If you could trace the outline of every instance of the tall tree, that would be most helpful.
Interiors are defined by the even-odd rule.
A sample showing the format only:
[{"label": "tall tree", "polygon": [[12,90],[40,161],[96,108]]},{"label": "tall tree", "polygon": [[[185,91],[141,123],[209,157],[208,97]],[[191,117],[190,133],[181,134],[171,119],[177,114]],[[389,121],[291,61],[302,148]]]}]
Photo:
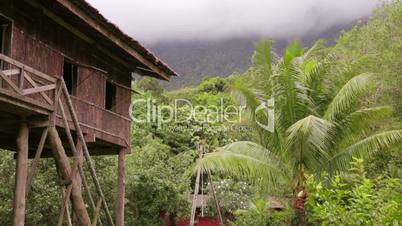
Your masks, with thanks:
[{"label": "tall tree", "polygon": [[[306,186],[306,174],[318,174],[323,171],[334,172],[346,169],[352,156],[363,157],[387,147],[402,142],[402,130],[383,131],[371,125],[391,117],[392,111],[390,106],[364,107],[360,100],[371,92],[374,87],[372,74],[366,73],[354,76],[349,81],[344,81],[340,89],[336,89],[332,84],[327,73],[330,62],[329,58],[319,61],[313,57],[314,53],[321,48],[316,45],[306,51],[298,42],[291,42],[280,59],[271,52],[271,43],[267,40],[263,40],[256,45],[256,50],[253,58],[257,75],[258,82],[251,88],[249,82],[239,81],[234,85],[235,89],[241,92],[249,107],[256,122],[255,128],[259,131],[259,143],[237,142],[226,146],[213,153],[208,154],[199,162],[199,166],[205,169],[215,170],[260,182],[268,186],[278,185],[280,180],[287,180],[293,190],[293,206],[297,215],[298,225],[305,225],[305,210],[304,206],[308,193]],[[267,97],[273,98],[275,103],[274,115],[269,115],[269,111],[261,111],[261,106],[266,106]],[[274,117],[274,132],[268,132],[265,127],[258,126],[263,122],[270,122],[269,117]],[[344,73],[354,73],[348,70]]]}]

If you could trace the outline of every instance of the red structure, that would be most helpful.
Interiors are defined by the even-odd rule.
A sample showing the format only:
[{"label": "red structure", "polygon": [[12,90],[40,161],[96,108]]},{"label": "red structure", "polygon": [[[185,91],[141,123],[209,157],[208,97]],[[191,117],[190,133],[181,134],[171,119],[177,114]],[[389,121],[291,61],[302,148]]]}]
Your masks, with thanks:
[{"label": "red structure", "polygon": [[[163,221],[165,226],[187,226],[190,224],[190,220],[188,219],[182,219],[175,221],[177,222],[171,222],[174,221],[174,218],[171,218],[166,212],[162,211],[160,215],[160,216]],[[217,217],[203,217],[197,214],[195,222],[195,226],[221,226]]]},{"label": "red structure", "polygon": [[[198,216],[196,217],[195,226],[220,226],[219,220],[218,218],[208,217],[204,217]],[[190,222],[188,219],[184,219],[186,220],[181,220],[175,225],[178,226],[188,226]]]}]

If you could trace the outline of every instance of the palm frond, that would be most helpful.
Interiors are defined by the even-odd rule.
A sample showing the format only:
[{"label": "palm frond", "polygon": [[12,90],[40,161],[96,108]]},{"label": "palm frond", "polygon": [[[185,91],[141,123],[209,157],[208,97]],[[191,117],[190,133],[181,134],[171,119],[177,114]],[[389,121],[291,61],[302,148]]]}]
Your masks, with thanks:
[{"label": "palm frond", "polygon": [[372,77],[373,77],[371,73],[365,73],[354,77],[347,82],[340,90],[329,105],[325,113],[325,118],[332,121],[338,118],[346,113],[353,111],[352,107],[360,97],[368,91],[372,82]]},{"label": "palm frond", "polygon": [[272,43],[267,39],[262,39],[262,40],[255,44],[255,50],[254,54],[252,58],[253,62],[254,65],[262,70],[265,76],[269,77],[272,73],[272,53],[271,55],[272,47]]},{"label": "palm frond", "polygon": [[299,41],[294,41],[290,43],[285,50],[283,58],[284,60],[285,65],[287,65],[291,64],[294,60],[296,58],[304,56],[305,48],[304,49]]},{"label": "palm frond", "polygon": [[228,175],[237,177],[248,181],[252,183],[261,183],[266,185],[277,186],[284,177],[283,173],[284,163],[282,163],[266,149],[259,145],[251,142],[235,142],[218,150],[218,151],[206,154],[202,159],[198,161],[197,166],[203,169],[222,173]]},{"label": "palm frond", "polygon": [[312,170],[319,167],[327,161],[329,157],[327,150],[331,142],[329,133],[332,133],[333,128],[333,124],[323,119],[311,115],[298,121],[290,127],[287,131],[288,137],[287,136],[289,150],[292,150],[293,153],[291,153],[298,163],[304,165],[307,169]]},{"label": "palm frond", "polygon": [[283,62],[278,63],[274,69],[272,84],[273,82],[273,96],[275,99],[275,104],[276,114],[280,119],[281,125],[283,128],[287,128],[294,123],[299,119],[302,118],[311,113],[309,106],[311,106],[311,101],[307,94],[307,89],[304,85],[303,80],[304,74],[302,70],[299,69],[300,62],[295,61],[291,64],[287,64]]},{"label": "palm frond", "polygon": [[242,81],[236,81],[233,85],[233,90],[238,92],[238,99],[241,104],[246,104],[248,108],[252,111],[254,111],[261,103],[260,99],[263,94],[256,92],[248,87],[249,86]]},{"label": "palm frond", "polygon": [[378,107],[368,108],[364,108],[356,111],[348,115],[341,121],[336,123],[336,132],[333,138],[334,142],[336,145],[334,149],[336,150],[340,147],[344,147],[353,143],[359,138],[373,125],[382,120],[389,118],[392,114],[392,107],[388,106],[380,106]]},{"label": "palm frond", "polygon": [[330,65],[328,61],[319,62],[315,60],[311,60],[304,64],[304,74],[305,74],[303,82],[306,88],[308,89],[307,94],[311,100],[312,104],[311,108],[318,113],[322,113],[323,109],[322,108],[325,99],[324,92],[325,92],[324,83],[325,76],[328,70]]},{"label": "palm frond", "polygon": [[334,155],[329,159],[328,164],[331,168],[330,171],[339,170],[346,170],[349,163],[353,155],[361,158],[369,155],[385,148],[388,148],[394,145],[398,144],[402,144],[402,130],[390,130],[392,131],[381,132],[363,139],[340,151]]},{"label": "palm frond", "polygon": [[319,40],[317,40],[312,47],[311,47],[307,50],[305,52],[303,58],[308,59],[313,57],[315,53],[316,53],[324,48],[326,48],[325,45],[325,40],[321,39]]}]

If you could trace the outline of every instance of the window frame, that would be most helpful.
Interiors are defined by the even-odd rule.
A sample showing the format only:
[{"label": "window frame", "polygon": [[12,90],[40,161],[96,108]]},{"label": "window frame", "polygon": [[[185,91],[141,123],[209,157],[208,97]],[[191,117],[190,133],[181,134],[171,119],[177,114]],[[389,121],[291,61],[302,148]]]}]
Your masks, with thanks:
[{"label": "window frame", "polygon": [[[10,18],[0,13],[0,28],[2,31],[1,40],[0,53],[5,54],[3,55],[9,56],[11,55],[13,40],[13,31],[14,21]],[[0,68],[1,70],[6,69],[6,64],[4,64],[4,62],[0,60]]]},{"label": "window frame", "polygon": [[[63,79],[65,82],[70,96],[77,96],[78,88],[78,65],[75,64],[67,59],[64,59],[63,66]],[[66,79],[65,68],[66,70],[66,64],[70,65],[71,69],[70,67],[71,75],[70,73],[71,79],[71,84],[67,84]]]},{"label": "window frame", "polygon": [[[116,112],[117,100],[117,87],[114,83],[109,80],[105,80],[105,84],[104,101],[104,109],[109,111]],[[108,90],[111,90],[112,93],[109,95],[111,95],[108,99]],[[108,100],[110,97],[111,104],[110,102],[110,106],[108,106]],[[108,84],[111,88],[112,89],[108,89]]]}]

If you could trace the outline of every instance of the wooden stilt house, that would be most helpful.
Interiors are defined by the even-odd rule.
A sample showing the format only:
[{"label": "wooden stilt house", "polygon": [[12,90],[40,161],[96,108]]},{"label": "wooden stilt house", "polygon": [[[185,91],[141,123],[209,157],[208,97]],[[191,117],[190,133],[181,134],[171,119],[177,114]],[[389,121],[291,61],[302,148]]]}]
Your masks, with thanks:
[{"label": "wooden stilt house", "polygon": [[[89,192],[87,181],[82,171],[82,164],[88,164],[91,176],[97,191],[97,195],[90,195],[88,206],[94,208],[98,213],[103,208],[108,221],[103,223],[109,225],[124,225],[124,154],[130,151],[130,123],[129,108],[131,100],[131,85],[133,73],[167,80],[177,74],[140,44],[125,34],[118,28],[103,17],[98,11],[83,0],[0,0],[0,148],[16,152],[16,182],[13,219],[14,225],[24,225],[25,201],[41,157],[55,157],[60,177],[64,184],[64,200],[61,206],[59,222],[69,217],[68,208],[70,201],[79,223],[83,225],[90,225],[99,220],[94,216],[89,216],[81,191]],[[116,220],[111,216],[91,160],[91,155],[119,155],[118,199]],[[73,164],[68,160],[73,156]]]}]

